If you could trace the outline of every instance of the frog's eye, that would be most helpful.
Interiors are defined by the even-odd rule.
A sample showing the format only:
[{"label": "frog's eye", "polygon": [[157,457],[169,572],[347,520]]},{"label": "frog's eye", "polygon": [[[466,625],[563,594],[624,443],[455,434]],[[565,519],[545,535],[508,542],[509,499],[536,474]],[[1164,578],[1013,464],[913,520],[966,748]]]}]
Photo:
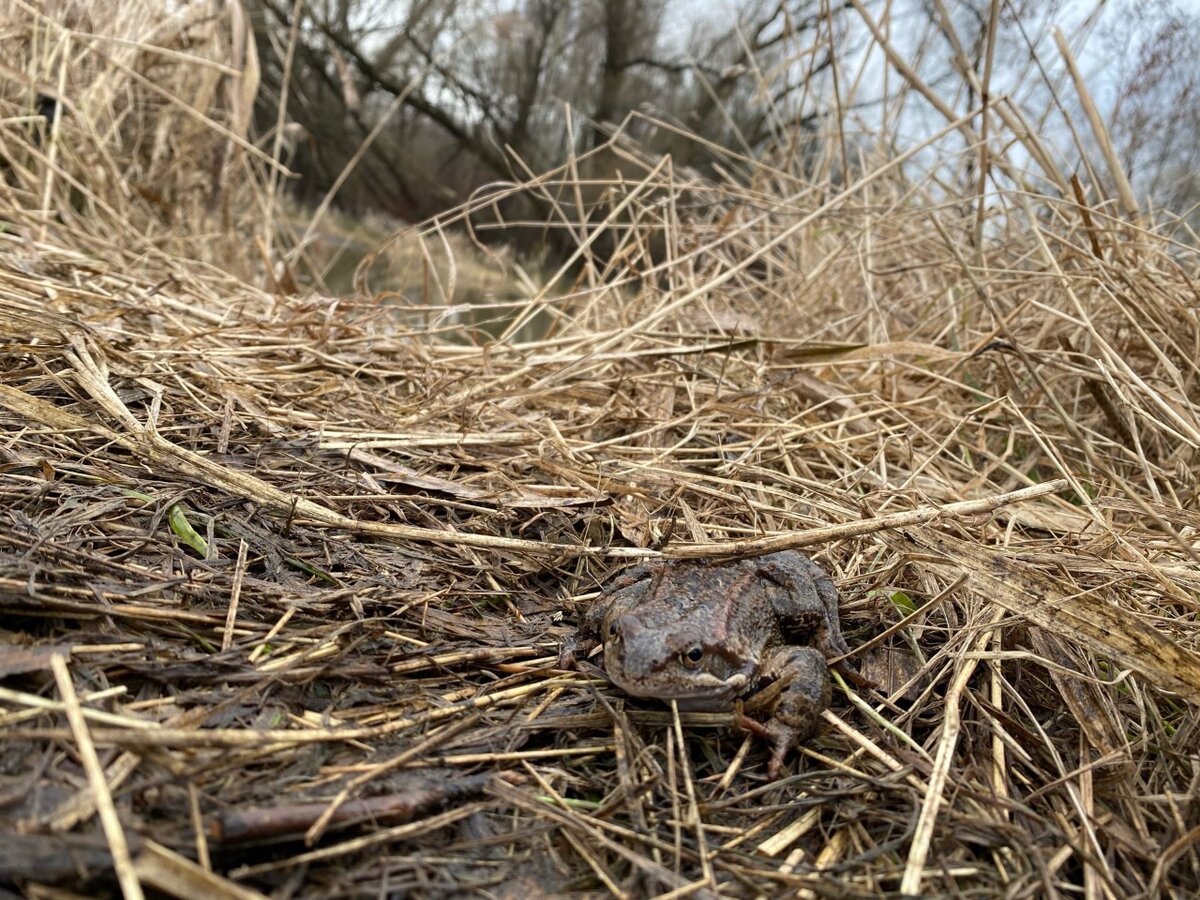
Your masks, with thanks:
[{"label": "frog's eye", "polygon": [[694,645],[680,655],[680,660],[687,668],[696,668],[704,658],[704,649],[699,645]]}]

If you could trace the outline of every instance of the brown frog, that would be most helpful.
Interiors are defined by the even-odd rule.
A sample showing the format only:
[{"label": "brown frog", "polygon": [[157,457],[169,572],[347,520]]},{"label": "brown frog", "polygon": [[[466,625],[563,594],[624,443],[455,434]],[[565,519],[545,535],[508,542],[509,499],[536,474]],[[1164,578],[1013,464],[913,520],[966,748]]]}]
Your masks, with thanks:
[{"label": "brown frog", "polygon": [[770,683],[779,696],[766,726],[746,722],[750,729],[768,738],[774,746],[767,774],[775,779],[790,748],[814,733],[831,694],[827,660],[849,652],[839,627],[837,592],[829,576],[807,557],[796,551],[780,551],[756,559],[725,561],[656,560],[627,570],[610,583],[582,617],[576,636],[565,640],[560,653],[560,667],[573,668],[578,656],[603,643],[606,674],[618,687],[633,696],[677,701],[681,710],[722,711]]}]

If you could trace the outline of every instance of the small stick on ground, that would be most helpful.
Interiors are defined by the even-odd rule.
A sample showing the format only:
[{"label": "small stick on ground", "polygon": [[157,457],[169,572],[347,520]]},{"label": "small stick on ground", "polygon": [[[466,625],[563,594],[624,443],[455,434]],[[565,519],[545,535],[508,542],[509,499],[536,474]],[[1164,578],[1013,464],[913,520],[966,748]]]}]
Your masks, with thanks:
[{"label": "small stick on ground", "polygon": [[88,781],[100,821],[112,855],[114,869],[125,900],[142,900],[144,895],[130,855],[128,844],[109,791],[103,769],[90,736],[71,678],[66,660],[61,654],[54,654],[51,659],[51,666]]}]

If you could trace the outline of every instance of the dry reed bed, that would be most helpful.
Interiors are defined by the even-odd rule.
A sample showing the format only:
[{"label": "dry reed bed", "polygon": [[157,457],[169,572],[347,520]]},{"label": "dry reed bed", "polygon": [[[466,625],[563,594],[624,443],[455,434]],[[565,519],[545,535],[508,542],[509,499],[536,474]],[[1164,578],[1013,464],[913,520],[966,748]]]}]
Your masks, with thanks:
[{"label": "dry reed bed", "polygon": [[[568,169],[524,184],[579,241],[580,254],[521,309],[497,309],[499,331],[539,315],[551,322],[544,340],[472,345],[470,330],[359,300],[272,294],[180,255],[212,213],[195,209],[148,243],[149,199],[110,219],[115,182],[53,179],[44,142],[15,145],[0,217],[0,580],[4,876],[33,896],[56,884],[95,894],[139,883],[182,896],[189,882],[216,896],[562,892],[865,895],[901,892],[1138,897],[1198,891],[1200,683],[1197,353],[1200,343],[1195,251],[1101,204],[997,189],[983,209],[888,161],[867,162],[844,192],[765,163],[721,184],[621,148],[626,168],[606,208],[581,225]],[[678,720],[554,667],[558,639],[608,575],[636,556],[750,554],[766,543],[803,546],[836,576],[854,661],[879,687],[838,691],[821,736],[797,755],[783,781],[764,782],[765,751],[715,716]],[[440,228],[487,221],[487,199],[421,231],[434,254]],[[124,181],[137,155],[114,137],[105,152]],[[261,245],[239,239],[228,267],[249,273]],[[81,105],[57,128],[82,130],[100,114]],[[453,285],[433,283],[429,298],[454,303]],[[188,170],[180,164],[159,173],[168,188]],[[227,165],[253,167],[234,149]]]}]

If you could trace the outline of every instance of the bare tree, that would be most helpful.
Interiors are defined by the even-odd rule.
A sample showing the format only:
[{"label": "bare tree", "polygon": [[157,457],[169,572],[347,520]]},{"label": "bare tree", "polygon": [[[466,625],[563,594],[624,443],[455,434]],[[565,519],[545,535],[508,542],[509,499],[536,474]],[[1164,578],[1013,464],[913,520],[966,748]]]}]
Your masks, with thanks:
[{"label": "bare tree", "polygon": [[1156,203],[1199,219],[1196,210],[1200,197],[1200,89],[1200,16],[1174,0],[1125,0],[1102,32],[1107,57],[1118,62],[1114,69],[1114,101],[1110,117],[1114,139],[1131,182]]},{"label": "bare tree", "polygon": [[[567,152],[590,150],[633,111],[647,114],[627,129],[652,152],[673,152],[680,164],[706,165],[705,143],[680,140],[677,133],[655,127],[654,120],[675,123],[717,145],[751,152],[777,129],[791,98],[811,88],[811,76],[828,65],[828,49],[807,56],[808,68],[770,93],[760,92],[761,73],[785,69],[796,41],[818,40],[822,21],[848,4],[819,0],[742,0],[731,26],[671,0],[409,0],[313,0],[303,5],[291,66],[286,119],[303,126],[311,137],[292,162],[306,177],[302,192],[321,193],[352,160],[358,168],[341,189],[340,198],[349,206],[378,205],[411,218],[431,213],[487,181],[510,175],[517,162],[539,170],[562,160]],[[247,0],[254,13],[266,87],[260,122],[265,131],[277,121],[294,4],[285,0]],[[367,153],[357,155],[362,141],[397,97],[401,104]],[[569,106],[584,126],[565,134],[563,110]],[[689,9],[696,21],[680,26]]]}]

